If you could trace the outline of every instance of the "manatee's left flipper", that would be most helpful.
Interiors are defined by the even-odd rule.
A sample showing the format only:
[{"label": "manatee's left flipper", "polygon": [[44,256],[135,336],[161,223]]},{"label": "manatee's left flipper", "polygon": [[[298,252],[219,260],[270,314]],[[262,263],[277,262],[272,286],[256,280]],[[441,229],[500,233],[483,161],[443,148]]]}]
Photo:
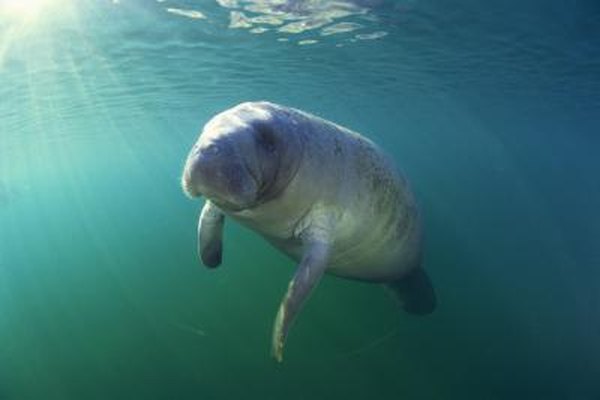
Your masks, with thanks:
[{"label": "manatee's left flipper", "polygon": [[289,284],[287,292],[279,308],[274,327],[272,343],[272,355],[280,362],[282,361],[284,344],[291,325],[296,316],[312,290],[316,285],[322,276],[327,266],[330,245],[326,240],[320,239],[308,241],[301,261],[297,269],[293,278]]},{"label": "manatee's left flipper", "polygon": [[210,268],[214,268],[221,264],[222,258],[222,240],[224,221],[224,215],[221,210],[216,207],[213,203],[207,200],[201,212],[198,224],[198,254],[203,264]]}]

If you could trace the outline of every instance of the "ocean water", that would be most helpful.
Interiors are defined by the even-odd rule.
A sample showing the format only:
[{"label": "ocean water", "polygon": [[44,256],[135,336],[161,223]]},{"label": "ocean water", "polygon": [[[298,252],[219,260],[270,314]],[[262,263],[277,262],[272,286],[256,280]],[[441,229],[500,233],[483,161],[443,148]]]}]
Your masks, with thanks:
[{"label": "ocean water", "polygon": [[[0,0],[0,399],[600,399],[600,11],[597,0],[528,1],[326,0],[180,0]],[[264,99],[299,108],[359,131],[386,148],[411,181],[424,215],[426,235],[425,264],[437,290],[439,306],[433,315],[418,318],[403,314],[382,287],[325,277],[294,324],[282,365],[269,356],[272,322],[295,265],[253,233],[231,222],[226,223],[223,266],[211,271],[199,265],[195,252],[196,221],[202,203],[185,198],[178,183],[185,158],[204,123],[214,114],[243,101]]]}]

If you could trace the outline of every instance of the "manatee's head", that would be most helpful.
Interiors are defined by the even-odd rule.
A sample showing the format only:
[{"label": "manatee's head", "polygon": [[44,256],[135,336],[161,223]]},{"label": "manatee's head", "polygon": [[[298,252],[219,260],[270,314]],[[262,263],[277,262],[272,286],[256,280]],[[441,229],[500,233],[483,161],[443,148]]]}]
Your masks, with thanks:
[{"label": "manatee's head", "polygon": [[241,104],[223,112],[212,118],[205,126],[199,138],[189,153],[182,176],[182,188],[191,197],[204,196],[226,211],[239,211],[251,208],[275,197],[285,188],[296,172],[302,155],[303,143],[298,131],[298,125],[293,113],[287,109],[267,102],[252,102]]}]

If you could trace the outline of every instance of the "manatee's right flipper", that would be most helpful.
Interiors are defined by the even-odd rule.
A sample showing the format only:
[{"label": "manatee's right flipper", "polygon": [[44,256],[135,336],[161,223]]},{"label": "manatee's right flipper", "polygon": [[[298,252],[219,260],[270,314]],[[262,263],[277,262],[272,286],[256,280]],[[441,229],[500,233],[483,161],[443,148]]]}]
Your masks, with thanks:
[{"label": "manatee's right flipper", "polygon": [[436,307],[436,296],[431,281],[429,277],[423,268],[417,267],[398,280],[387,284],[397,296],[402,304],[403,309],[409,314],[418,315],[424,315],[432,313]]},{"label": "manatee's right flipper", "polygon": [[211,202],[207,200],[201,212],[198,224],[198,254],[203,264],[210,268],[214,268],[221,264],[222,256],[222,240],[224,221],[224,214]]},{"label": "manatee's right flipper", "polygon": [[286,338],[292,323],[311,292],[314,288],[321,278],[327,266],[330,244],[324,241],[318,240],[310,240],[305,245],[305,250],[301,261],[292,280],[289,284],[288,289],[280,305],[277,315],[273,331],[272,346],[272,353],[276,360],[281,362],[283,357],[283,350]]}]

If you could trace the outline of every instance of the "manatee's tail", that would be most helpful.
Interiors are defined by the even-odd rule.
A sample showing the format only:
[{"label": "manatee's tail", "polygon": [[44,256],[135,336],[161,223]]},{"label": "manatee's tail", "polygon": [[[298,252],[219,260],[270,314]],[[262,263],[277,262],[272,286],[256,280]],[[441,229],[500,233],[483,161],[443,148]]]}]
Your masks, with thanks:
[{"label": "manatee's tail", "polygon": [[402,307],[407,313],[415,315],[424,315],[432,313],[436,307],[436,296],[431,281],[429,277],[423,268],[417,267],[400,279],[386,284],[396,295],[402,304]]}]

